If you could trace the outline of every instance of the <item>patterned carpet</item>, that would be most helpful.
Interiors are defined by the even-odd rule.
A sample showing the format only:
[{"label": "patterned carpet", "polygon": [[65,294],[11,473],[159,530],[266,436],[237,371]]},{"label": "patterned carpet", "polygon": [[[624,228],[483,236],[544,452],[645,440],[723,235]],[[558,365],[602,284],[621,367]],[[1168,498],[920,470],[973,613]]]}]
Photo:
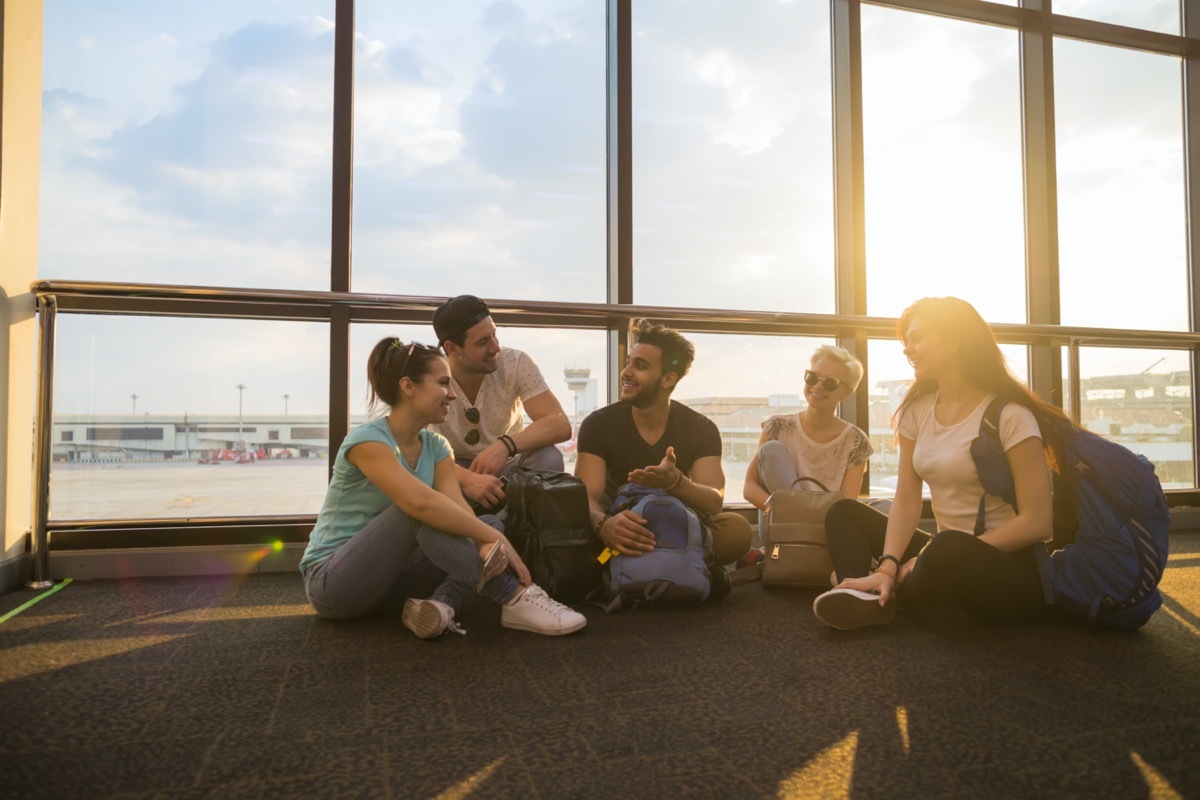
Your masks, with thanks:
[{"label": "patterned carpet", "polygon": [[[1163,585],[1167,606],[1136,633],[1094,633],[1066,627],[984,627],[965,620],[900,618],[892,626],[842,634],[823,627],[810,613],[812,593],[765,591],[758,582],[739,586],[725,602],[687,612],[641,612],[612,615],[588,608],[589,628],[569,638],[546,638],[500,629],[497,608],[479,602],[462,614],[469,635],[417,641],[392,614],[341,624],[318,620],[305,603],[298,574],[75,582],[0,624],[0,790],[5,798],[531,797],[538,798],[944,797],[949,798],[1171,798],[1200,796],[1200,534],[1179,534]],[[23,590],[0,597],[0,616],[36,596]]]}]

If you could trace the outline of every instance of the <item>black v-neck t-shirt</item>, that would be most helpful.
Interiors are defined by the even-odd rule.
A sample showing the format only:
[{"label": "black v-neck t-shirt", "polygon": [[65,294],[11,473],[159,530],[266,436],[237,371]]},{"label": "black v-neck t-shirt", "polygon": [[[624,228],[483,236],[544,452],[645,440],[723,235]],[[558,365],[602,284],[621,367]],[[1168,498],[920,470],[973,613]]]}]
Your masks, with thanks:
[{"label": "black v-neck t-shirt", "polygon": [[653,444],[646,443],[634,424],[631,404],[621,401],[592,412],[581,424],[577,439],[577,450],[604,458],[606,468],[606,499],[615,498],[619,486],[627,482],[629,472],[635,469],[658,465],[663,459],[669,446],[674,446],[677,467],[689,477],[696,459],[708,456],[722,457],[722,444],[718,428],[710,419],[680,403],[671,401],[665,430],[660,440]]}]

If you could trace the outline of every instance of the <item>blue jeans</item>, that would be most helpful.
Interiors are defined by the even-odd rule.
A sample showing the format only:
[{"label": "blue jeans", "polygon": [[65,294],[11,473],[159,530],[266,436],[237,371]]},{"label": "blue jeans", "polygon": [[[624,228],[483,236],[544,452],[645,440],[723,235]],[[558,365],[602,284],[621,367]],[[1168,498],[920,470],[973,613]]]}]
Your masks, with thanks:
[{"label": "blue jeans", "polygon": [[[304,576],[306,592],[310,603],[320,616],[331,619],[350,619],[375,611],[400,608],[409,597],[431,598],[444,603],[458,612],[473,595],[483,566],[476,543],[469,538],[441,532],[409,516],[394,504],[378,515],[331,556],[308,569]],[[519,582],[511,572],[506,571],[487,582],[479,594],[497,602],[507,602],[518,590]],[[497,529],[501,527],[495,519],[484,517],[484,521]]]}]

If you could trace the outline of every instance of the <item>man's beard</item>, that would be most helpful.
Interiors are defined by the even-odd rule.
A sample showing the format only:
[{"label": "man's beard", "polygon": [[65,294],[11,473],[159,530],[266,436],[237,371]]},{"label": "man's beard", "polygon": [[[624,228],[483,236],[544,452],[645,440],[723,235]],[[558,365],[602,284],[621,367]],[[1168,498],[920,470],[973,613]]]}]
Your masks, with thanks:
[{"label": "man's beard", "polygon": [[499,367],[499,363],[497,359],[488,364],[482,360],[478,362],[469,364],[464,364],[467,372],[480,375],[487,375],[495,373]]},{"label": "man's beard", "polygon": [[638,393],[624,401],[636,408],[643,409],[653,406],[656,402],[663,388],[657,384],[654,384],[639,388]]}]

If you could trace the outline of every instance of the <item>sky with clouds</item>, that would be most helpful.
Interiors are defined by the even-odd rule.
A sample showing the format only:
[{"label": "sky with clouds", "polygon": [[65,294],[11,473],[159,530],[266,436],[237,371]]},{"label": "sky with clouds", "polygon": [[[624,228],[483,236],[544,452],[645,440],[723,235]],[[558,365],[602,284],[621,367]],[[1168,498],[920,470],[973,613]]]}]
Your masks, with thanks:
[{"label": "sky with clouds", "polygon": [[[330,0],[218,0],[202,4],[46,0],[39,274],[48,278],[320,290],[328,288],[334,2]],[[353,286],[364,292],[602,302],[605,290],[605,4],[565,0],[401,4],[362,0],[357,3]],[[664,0],[634,4],[633,109],[635,303],[825,313],[834,311],[832,155],[828,2],[711,3]],[[863,8],[863,55],[869,312],[890,317],[924,294],[960,294],[994,321],[1024,321],[1018,36],[1012,31],[867,6]],[[1183,331],[1187,325],[1179,61],[1071,41],[1055,47],[1064,323]],[[327,335],[322,325],[64,316],[60,324],[56,408],[61,413],[125,413],[137,393],[138,413],[231,412],[242,383],[247,411],[274,412],[287,392],[291,413],[325,414]],[[679,396],[794,394],[814,340],[704,336],[698,363]],[[590,366],[603,387],[604,337],[596,332],[509,331],[505,340],[533,353],[565,406],[572,400],[561,374],[565,367]],[[1176,4],[1056,0],[1055,11],[1170,31],[1179,29]],[[907,375],[898,348],[881,342],[871,353],[875,381]],[[1115,353],[1097,369],[1140,372],[1146,353]],[[364,325],[354,331],[354,352],[364,354],[381,330]],[[1174,354],[1155,369],[1185,369],[1185,359]],[[744,364],[736,388],[729,385],[729,363]]]}]

